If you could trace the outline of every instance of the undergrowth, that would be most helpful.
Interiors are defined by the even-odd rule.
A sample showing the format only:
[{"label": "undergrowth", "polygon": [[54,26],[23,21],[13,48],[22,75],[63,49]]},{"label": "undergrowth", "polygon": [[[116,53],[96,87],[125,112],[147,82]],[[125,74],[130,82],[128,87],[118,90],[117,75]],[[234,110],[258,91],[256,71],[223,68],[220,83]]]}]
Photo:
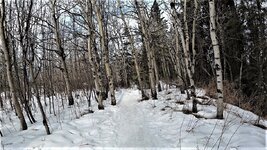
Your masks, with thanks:
[{"label": "undergrowth", "polygon": [[[224,102],[227,103],[237,106],[241,108],[252,112],[262,117],[267,118],[267,116],[265,112],[266,103],[264,99],[264,96],[257,96],[254,94],[248,96],[239,89],[236,88],[235,84],[228,81],[224,81],[223,84],[224,88],[223,93],[224,91]],[[217,96],[217,91],[216,84],[215,80],[213,80],[206,84],[201,88],[204,88],[206,92],[206,95],[212,98],[216,98]]]}]

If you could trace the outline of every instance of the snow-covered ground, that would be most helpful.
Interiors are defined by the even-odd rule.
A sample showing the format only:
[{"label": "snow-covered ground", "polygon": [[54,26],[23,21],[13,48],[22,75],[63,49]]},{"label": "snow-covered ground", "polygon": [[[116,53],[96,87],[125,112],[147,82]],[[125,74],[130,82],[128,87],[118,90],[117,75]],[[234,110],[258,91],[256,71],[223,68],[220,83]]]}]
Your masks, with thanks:
[{"label": "snow-covered ground", "polygon": [[[182,109],[190,109],[191,105],[189,100],[185,100],[186,96],[181,94],[178,89],[171,89],[158,93],[158,100],[151,100],[139,102],[141,96],[139,91],[135,89],[121,89],[116,92],[117,106],[110,106],[109,101],[105,101],[105,110],[97,110],[97,105],[95,101],[92,101],[92,109],[96,112],[83,115],[87,108],[87,100],[80,91],[79,97],[75,97],[75,106],[62,108],[61,103],[57,98],[55,105],[56,115],[50,114],[46,106],[46,113],[49,120],[49,124],[52,134],[46,135],[39,112],[36,108],[34,112],[37,123],[33,124],[28,123],[29,129],[24,131],[19,131],[19,122],[15,115],[6,109],[1,111],[1,130],[4,135],[1,139],[1,149],[22,149],[26,148],[31,149],[123,149],[196,149],[204,150],[217,149],[229,149],[233,150],[248,149],[266,149],[266,130],[260,128],[252,125],[258,117],[252,113],[227,104],[227,108],[224,114],[225,120],[198,118],[191,114],[183,114]],[[213,118],[216,113],[216,107],[212,105],[198,105],[199,110],[198,115],[208,118]],[[261,124],[266,125],[266,120],[261,120]],[[203,91],[198,90],[199,94],[204,95]]]}]

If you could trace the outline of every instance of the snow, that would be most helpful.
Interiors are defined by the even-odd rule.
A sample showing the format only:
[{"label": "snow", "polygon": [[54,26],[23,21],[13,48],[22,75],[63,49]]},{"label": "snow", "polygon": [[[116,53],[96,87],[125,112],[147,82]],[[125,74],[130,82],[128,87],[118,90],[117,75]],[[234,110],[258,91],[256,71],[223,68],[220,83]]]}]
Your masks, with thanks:
[{"label": "snow", "polygon": [[[221,120],[214,119],[216,112],[216,107],[213,105],[198,105],[199,112],[196,114],[183,114],[182,109],[191,109],[191,101],[186,99],[186,95],[180,93],[179,89],[172,88],[158,93],[158,100],[151,100],[139,102],[141,97],[140,92],[136,89],[119,89],[116,93],[117,105],[112,107],[107,99],[104,103],[105,105],[105,110],[97,110],[97,105],[95,101],[92,101],[92,109],[96,112],[83,115],[87,109],[87,101],[82,91],[78,92],[79,96],[75,98],[75,106],[62,108],[61,104],[61,100],[56,99],[55,107],[57,115],[49,114],[48,107],[46,107],[50,128],[52,131],[52,135],[46,135],[41,119],[39,111],[34,110],[35,117],[38,122],[33,124],[28,123],[29,129],[24,131],[19,131],[19,122],[15,115],[7,108],[1,111],[1,121],[2,123],[1,130],[4,135],[1,139],[1,149],[98,149],[199,149],[203,150],[218,149],[231,149],[235,150],[246,149],[266,149],[266,130],[260,128],[252,125],[258,118],[257,115],[228,104],[224,113],[225,119]],[[205,91],[198,89],[197,92],[199,96],[205,96]],[[196,118],[195,115],[203,116],[206,118]],[[266,120],[259,121],[266,126]],[[177,101],[182,102],[184,103],[177,103]]]}]

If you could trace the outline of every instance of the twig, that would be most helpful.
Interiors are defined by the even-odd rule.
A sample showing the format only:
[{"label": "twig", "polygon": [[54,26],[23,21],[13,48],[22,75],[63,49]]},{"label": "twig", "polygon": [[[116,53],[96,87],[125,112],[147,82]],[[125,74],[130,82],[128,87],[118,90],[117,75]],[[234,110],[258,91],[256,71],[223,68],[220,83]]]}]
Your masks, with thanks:
[{"label": "twig", "polygon": [[208,139],[208,140],[205,145],[204,150],[206,149],[207,145],[208,144],[210,139],[211,139],[211,135],[212,136],[217,125],[218,120],[217,122],[216,120],[216,123]]},{"label": "twig", "polygon": [[231,136],[224,150],[226,150],[229,145],[230,142],[235,134],[241,126],[243,124],[240,124],[236,129],[232,135]]},{"label": "twig", "polygon": [[179,140],[180,146],[180,150],[182,149],[181,137],[182,133],[181,134],[183,124],[184,122],[185,117],[184,117],[181,125],[180,128],[179,136],[180,136]]}]

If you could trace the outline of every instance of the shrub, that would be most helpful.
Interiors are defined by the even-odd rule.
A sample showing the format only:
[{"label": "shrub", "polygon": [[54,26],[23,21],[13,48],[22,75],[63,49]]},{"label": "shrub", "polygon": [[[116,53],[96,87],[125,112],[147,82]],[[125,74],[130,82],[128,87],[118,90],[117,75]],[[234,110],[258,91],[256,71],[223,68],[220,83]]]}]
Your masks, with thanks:
[{"label": "shrub", "polygon": [[[228,81],[224,81],[224,102],[227,103],[234,105],[246,110],[251,111],[260,116],[266,118],[267,116],[265,116],[265,102],[264,98],[265,97],[252,95],[248,97],[240,90],[235,88],[235,84]],[[205,89],[206,93],[206,95],[212,98],[216,98],[217,96],[217,91],[216,84],[215,80],[211,80],[208,84],[205,84],[203,88]]]}]

